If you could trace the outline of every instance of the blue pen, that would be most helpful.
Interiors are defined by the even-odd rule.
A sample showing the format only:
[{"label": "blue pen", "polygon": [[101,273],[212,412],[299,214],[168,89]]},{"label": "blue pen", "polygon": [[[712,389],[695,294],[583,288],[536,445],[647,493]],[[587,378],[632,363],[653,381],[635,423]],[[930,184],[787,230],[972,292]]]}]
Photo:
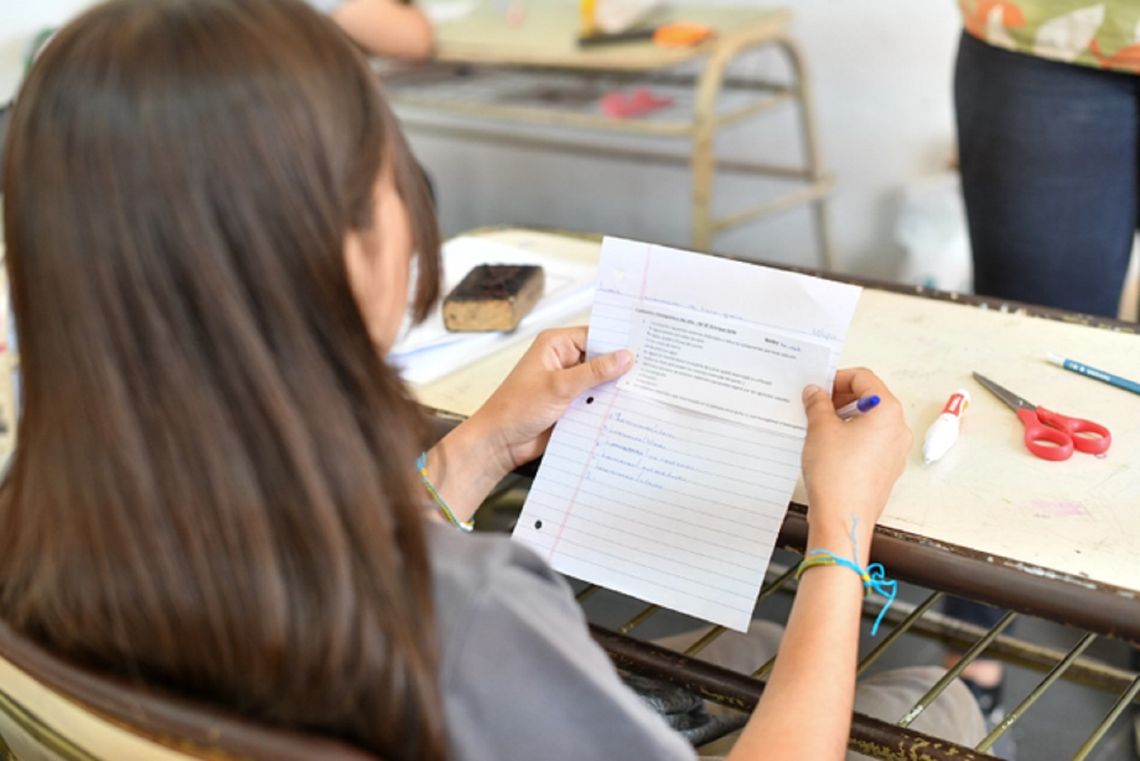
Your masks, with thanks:
[{"label": "blue pen", "polygon": [[1047,357],[1048,361],[1065,369],[1128,391],[1133,393],[1140,394],[1140,383],[1094,368],[1079,362],[1051,353]]},{"label": "blue pen", "polygon": [[871,395],[852,402],[837,410],[837,415],[844,420],[849,420],[861,414],[865,414],[875,408],[881,401],[879,395]]}]

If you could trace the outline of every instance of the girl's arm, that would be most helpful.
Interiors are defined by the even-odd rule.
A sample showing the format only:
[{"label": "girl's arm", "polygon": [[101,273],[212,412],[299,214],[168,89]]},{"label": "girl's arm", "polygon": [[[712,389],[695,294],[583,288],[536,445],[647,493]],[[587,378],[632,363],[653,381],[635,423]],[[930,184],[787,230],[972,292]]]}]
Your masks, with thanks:
[{"label": "girl's arm", "polygon": [[[843,566],[817,566],[804,572],[772,673],[759,704],[728,759],[732,761],[791,761],[805,758],[838,761],[844,757],[853,709],[860,618],[864,589],[858,574]],[[872,532],[895,480],[901,473],[912,441],[898,402],[875,375],[866,370],[849,370],[838,373],[834,399],[818,388],[804,392],[809,421],[803,463],[809,501],[807,550],[824,549],[867,566]],[[844,423],[835,414],[835,408],[869,394],[878,394],[884,402],[874,412]],[[853,534],[857,542],[858,554],[853,556]]]},{"label": "girl's arm", "polygon": [[[820,566],[807,571],[802,578],[773,670],[759,704],[740,739],[728,757],[728,761],[815,759],[837,761],[844,758],[853,708],[860,616],[863,598],[862,583],[853,571],[839,566]],[[809,531],[810,546],[839,548],[850,544],[850,538],[837,530],[827,540]]]},{"label": "girl's arm", "polygon": [[398,3],[394,0],[347,0],[332,13],[332,17],[354,42],[371,54],[384,57],[411,60],[424,60],[432,57],[434,45],[434,31],[427,17],[415,5]]}]

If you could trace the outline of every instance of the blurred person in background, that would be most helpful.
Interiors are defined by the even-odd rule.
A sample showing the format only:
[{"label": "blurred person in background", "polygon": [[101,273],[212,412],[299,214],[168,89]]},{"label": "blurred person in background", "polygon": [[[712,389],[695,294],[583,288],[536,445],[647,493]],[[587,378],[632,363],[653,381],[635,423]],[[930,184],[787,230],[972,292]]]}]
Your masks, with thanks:
[{"label": "blurred person in background", "polygon": [[331,16],[347,35],[368,54],[380,57],[413,61],[426,60],[432,56],[434,45],[434,32],[428,17],[408,0],[305,0],[313,7]]}]

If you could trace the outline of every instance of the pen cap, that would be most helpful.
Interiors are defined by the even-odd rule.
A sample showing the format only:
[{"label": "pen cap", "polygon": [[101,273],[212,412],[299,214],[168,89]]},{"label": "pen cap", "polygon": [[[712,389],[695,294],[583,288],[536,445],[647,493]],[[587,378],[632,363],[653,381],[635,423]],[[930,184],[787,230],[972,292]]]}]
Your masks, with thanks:
[{"label": "pen cap", "polygon": [[948,414],[960,418],[963,416],[970,403],[971,399],[970,393],[967,389],[961,388],[955,391],[948,399],[942,411],[942,414]]}]

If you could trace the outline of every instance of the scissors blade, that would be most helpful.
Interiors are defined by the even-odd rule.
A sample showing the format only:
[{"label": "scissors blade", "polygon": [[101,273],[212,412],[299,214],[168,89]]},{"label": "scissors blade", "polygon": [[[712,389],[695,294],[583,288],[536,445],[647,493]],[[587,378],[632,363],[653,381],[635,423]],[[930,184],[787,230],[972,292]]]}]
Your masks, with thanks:
[{"label": "scissors blade", "polygon": [[981,385],[992,393],[1013,410],[1024,409],[1035,410],[1036,406],[1005,388],[974,371],[973,376]]}]

